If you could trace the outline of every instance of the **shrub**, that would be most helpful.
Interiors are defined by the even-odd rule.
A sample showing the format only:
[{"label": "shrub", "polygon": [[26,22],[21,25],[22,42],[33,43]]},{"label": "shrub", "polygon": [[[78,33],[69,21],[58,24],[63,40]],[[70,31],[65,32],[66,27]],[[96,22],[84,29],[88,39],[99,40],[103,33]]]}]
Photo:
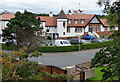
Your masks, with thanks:
[{"label": "shrub", "polygon": [[[38,51],[43,52],[65,52],[74,51],[78,51],[79,49],[79,45],[73,45],[71,46],[48,46],[40,47],[36,50]],[[112,41],[108,41],[106,42],[102,42],[92,43],[84,44],[80,45],[80,49],[82,50],[91,49],[99,48],[106,47],[112,44]],[[2,49],[11,50],[18,50],[16,49],[15,49],[11,46],[7,46],[4,44],[2,44]]]}]

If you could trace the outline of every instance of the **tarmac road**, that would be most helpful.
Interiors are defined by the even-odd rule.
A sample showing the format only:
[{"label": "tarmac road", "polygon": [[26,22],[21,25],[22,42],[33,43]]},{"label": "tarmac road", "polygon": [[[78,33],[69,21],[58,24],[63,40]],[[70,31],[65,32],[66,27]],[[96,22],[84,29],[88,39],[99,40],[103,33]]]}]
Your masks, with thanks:
[{"label": "tarmac road", "polygon": [[52,65],[62,68],[70,66],[81,63],[91,61],[92,58],[94,57],[95,53],[99,51],[101,49],[92,49],[90,50],[85,50],[79,51],[69,52],[65,52],[51,53],[43,53],[43,56],[40,56],[36,58],[32,57],[33,58],[27,58],[31,61],[35,61],[40,62],[45,65]]}]

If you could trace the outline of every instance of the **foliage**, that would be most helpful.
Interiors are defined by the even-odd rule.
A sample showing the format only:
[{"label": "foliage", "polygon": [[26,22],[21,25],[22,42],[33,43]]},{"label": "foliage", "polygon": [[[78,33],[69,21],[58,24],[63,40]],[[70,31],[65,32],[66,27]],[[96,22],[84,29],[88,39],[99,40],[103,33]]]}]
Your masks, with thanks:
[{"label": "foliage", "polygon": [[95,57],[93,58],[91,63],[92,65],[91,67],[103,66],[107,66],[107,69],[103,69],[100,71],[104,72],[103,77],[102,75],[102,80],[105,80],[109,78],[110,79],[114,79],[112,78],[117,77],[120,81],[120,61],[119,63],[120,59],[120,0],[115,0],[115,1],[111,3],[110,0],[99,0],[98,4],[101,6],[103,5],[105,6],[104,9],[105,13],[106,13],[109,15],[107,16],[108,22],[111,26],[112,27],[117,25],[119,27],[119,31],[114,32],[113,36],[112,34],[113,41],[111,45],[105,48],[100,50],[100,51],[96,53]]},{"label": "foliage", "polygon": [[[29,56],[29,54],[28,54],[23,50],[22,49],[18,51],[14,51],[11,53],[2,53],[2,57],[0,57],[2,61],[2,79],[3,81],[14,80],[44,80],[44,77],[50,78],[51,77],[56,80],[58,80],[63,79],[61,80],[71,79],[71,77],[69,77],[66,75],[62,74],[58,75],[56,74],[52,74],[52,75],[48,73],[45,71],[44,70],[45,67],[43,66],[38,65],[38,63],[37,62],[29,61],[27,59]],[[30,53],[30,57],[37,57],[42,54],[36,51],[34,52],[31,54]],[[41,69],[42,71],[39,70]]]},{"label": "foliage", "polygon": [[103,66],[105,65],[106,67],[107,65],[107,69],[102,69],[102,72],[104,72],[103,77],[102,79],[105,80],[109,78],[118,77],[120,80],[120,61],[119,63],[120,59],[120,35],[119,37],[120,33],[120,32],[115,32],[113,35],[113,40],[112,45],[111,45],[106,48],[102,49],[98,52],[97,52],[95,56],[92,60],[91,65],[92,63],[92,67]]},{"label": "foliage", "polygon": [[16,46],[19,47],[27,47],[28,49],[27,53],[29,53],[33,51],[39,46],[40,46],[44,39],[45,41],[46,39],[46,38],[42,36],[42,28],[38,25],[40,25],[40,21],[36,20],[36,15],[35,15],[32,13],[25,10],[24,13],[16,12],[15,17],[10,20],[9,23],[7,23],[8,28],[6,28],[2,30],[3,32],[2,37],[3,35],[3,40],[6,41],[7,46],[11,45],[16,48]]},{"label": "foliage", "polygon": [[[75,51],[79,50],[79,45],[74,45],[70,46],[53,46],[41,47],[37,49],[37,51],[44,52],[62,52]],[[81,49],[81,50],[92,49],[105,47],[109,45],[111,45],[111,41],[106,41],[108,42],[102,42],[94,43],[84,44],[80,45]]]},{"label": "foliage", "polygon": [[103,6],[104,6],[104,13],[109,14],[107,15],[108,23],[111,25],[109,26],[113,26],[111,27],[118,25],[116,26],[120,27],[120,0],[116,0],[112,2],[110,1],[112,0],[99,0],[98,3],[98,5]]},{"label": "foliage", "polygon": [[[2,53],[2,58],[1,56],[2,62],[2,80],[6,81],[7,80],[32,80],[33,78],[33,77],[38,76],[40,77],[38,79],[37,77],[33,79],[36,80],[42,80],[39,70],[44,68],[39,66],[38,66],[37,62],[32,62],[27,60],[28,56],[28,55],[25,51],[21,49],[22,50],[16,51],[11,52],[13,53]],[[35,58],[35,55],[34,56]]]},{"label": "foliage", "polygon": [[[74,45],[70,46],[46,46],[37,48],[36,50],[42,52],[64,52],[71,51],[75,51],[79,50],[79,45]],[[92,49],[99,48],[106,47],[112,44],[111,41],[106,41],[108,42],[100,42],[94,43],[84,44],[80,45],[81,49],[81,50]],[[14,50],[16,49],[12,48],[12,46],[7,46],[4,44],[2,44],[2,49],[5,50]],[[18,49],[17,48],[17,50],[18,50]]]},{"label": "foliage", "polygon": [[[87,79],[87,81],[93,81],[94,82],[95,80],[99,80],[99,82],[102,78],[102,76],[104,73],[100,71],[103,69],[107,69],[107,67],[94,67],[94,77],[92,78]],[[119,79],[115,77],[116,78],[112,78],[115,80],[117,80]],[[108,80],[106,81],[110,80],[112,79],[106,79]]]},{"label": "foliage", "polygon": [[100,18],[98,19],[103,19],[107,17],[104,15],[98,15],[96,16]]}]

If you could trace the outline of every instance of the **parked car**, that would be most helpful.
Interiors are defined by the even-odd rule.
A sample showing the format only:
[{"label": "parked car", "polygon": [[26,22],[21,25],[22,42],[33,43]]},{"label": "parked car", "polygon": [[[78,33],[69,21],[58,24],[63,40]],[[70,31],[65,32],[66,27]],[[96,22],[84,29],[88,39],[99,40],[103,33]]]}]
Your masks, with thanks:
[{"label": "parked car", "polygon": [[85,41],[87,40],[82,39],[79,41],[83,43],[81,44],[85,44],[90,43]]},{"label": "parked car", "polygon": [[77,39],[72,39],[70,42],[70,44],[74,45],[79,44],[79,41],[81,45],[83,43]]},{"label": "parked car", "polygon": [[55,41],[55,46],[70,46],[71,45],[69,41],[67,40],[58,39],[56,40]]},{"label": "parked car", "polygon": [[109,41],[113,39],[111,39],[102,39],[102,41]]},{"label": "parked car", "polygon": [[95,39],[91,41],[91,43],[100,42],[101,42],[103,41],[99,39]]},{"label": "parked car", "polygon": [[91,40],[90,39],[92,40],[96,38],[95,37],[91,35],[86,35],[88,36],[84,36],[83,39]]}]

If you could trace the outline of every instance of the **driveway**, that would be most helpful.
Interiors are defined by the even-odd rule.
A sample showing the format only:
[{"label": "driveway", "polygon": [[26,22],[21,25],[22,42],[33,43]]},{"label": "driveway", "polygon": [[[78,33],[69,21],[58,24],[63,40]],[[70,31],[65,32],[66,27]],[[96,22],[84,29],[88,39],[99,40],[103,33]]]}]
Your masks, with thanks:
[{"label": "driveway", "polygon": [[31,61],[35,61],[40,62],[45,65],[52,65],[62,68],[70,66],[81,63],[91,61],[92,58],[94,57],[95,53],[99,51],[101,49],[93,49],[91,50],[87,50],[79,51],[69,52],[65,52],[51,53],[43,53],[43,56],[40,56],[36,58],[32,57],[33,58],[27,58]]}]

